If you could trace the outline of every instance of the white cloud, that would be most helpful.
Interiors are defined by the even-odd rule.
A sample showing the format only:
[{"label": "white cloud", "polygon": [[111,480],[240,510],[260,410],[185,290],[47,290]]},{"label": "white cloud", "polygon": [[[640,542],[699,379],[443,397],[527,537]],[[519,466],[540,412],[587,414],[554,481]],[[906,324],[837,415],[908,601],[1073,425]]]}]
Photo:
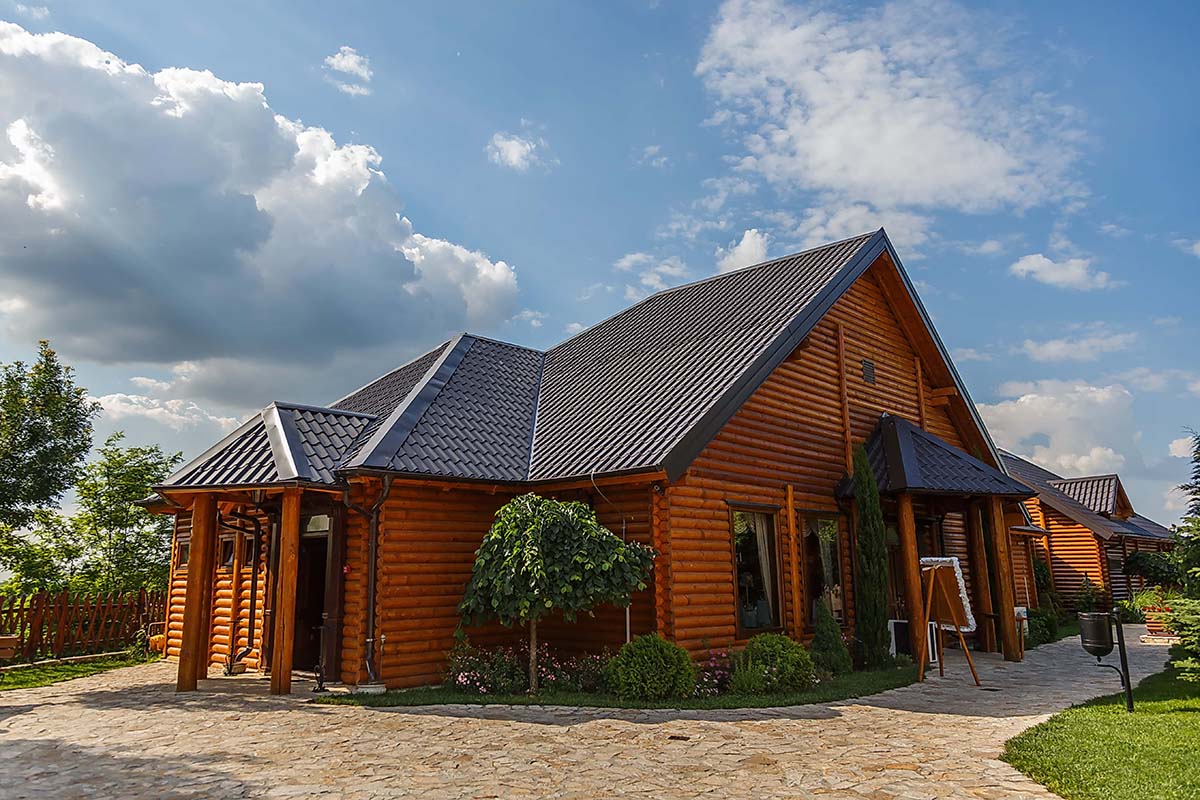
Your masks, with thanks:
[{"label": "white cloud", "polygon": [[930,238],[928,230],[932,220],[924,215],[902,211],[880,212],[865,204],[855,203],[843,205],[833,204],[808,209],[799,219],[787,212],[776,212],[771,216],[781,226],[777,238],[790,237],[798,239],[802,247],[811,247],[865,233],[886,226],[889,237],[910,256]]},{"label": "white cloud", "polygon": [[1115,238],[1122,238],[1132,233],[1131,230],[1119,224],[1111,222],[1107,222],[1100,225],[1098,229],[1101,234]]},{"label": "white cloud", "polygon": [[357,78],[364,82],[370,82],[373,76],[373,72],[370,67],[369,59],[356,51],[353,47],[343,45],[339,48],[338,52],[324,59],[325,65],[332,70]]},{"label": "white cloud", "polygon": [[989,354],[973,348],[957,348],[952,351],[952,357],[954,361],[959,362],[977,361],[980,362],[991,361],[993,357]]},{"label": "white cloud", "polygon": [[1188,391],[1200,398],[1200,380],[1194,380],[1188,384]]},{"label": "white cloud", "polygon": [[1183,492],[1174,487],[1166,490],[1163,494],[1163,508],[1168,512],[1181,513],[1187,509],[1188,505],[1188,496]]},{"label": "white cloud", "polygon": [[49,7],[41,6],[32,6],[21,3],[17,3],[14,7],[15,12],[20,15],[38,21],[44,20],[49,17],[50,13]]},{"label": "white cloud", "polygon": [[193,402],[182,399],[162,399],[136,394],[115,393],[91,398],[102,406],[104,416],[115,421],[139,417],[164,425],[176,431],[198,426],[213,424],[226,431],[231,430],[240,422],[237,418],[214,414]]},{"label": "white cloud", "polygon": [[571,322],[564,326],[564,332],[570,336],[573,336],[584,330],[586,326],[579,322]]},{"label": "white cloud", "polygon": [[770,237],[757,229],[751,229],[745,230],[740,241],[731,242],[726,248],[718,248],[715,253],[718,272],[722,273],[735,270],[766,261]]},{"label": "white cloud", "polygon": [[1022,349],[1032,360],[1044,362],[1067,361],[1095,361],[1105,354],[1128,349],[1137,339],[1137,334],[1132,332],[1122,333],[1113,333],[1102,327],[1075,338],[1059,338],[1039,342],[1027,339],[1022,343]]},{"label": "white cloud", "polygon": [[[414,231],[395,185],[382,172],[382,157],[368,144],[338,144],[328,131],[286,118],[272,109],[261,84],[225,82],[207,71],[167,68],[153,74],[81,39],[59,33],[34,35],[11,23],[0,24],[0,131],[8,131],[0,149],[0,296],[21,300],[4,309],[3,326],[17,342],[45,336],[68,358],[106,363],[172,364],[193,361],[196,369],[177,389],[196,402],[254,394],[251,407],[291,385],[321,394],[311,400],[332,400],[339,376],[361,378],[365,358],[380,359],[370,368],[375,374],[457,330],[497,326],[518,310],[515,272],[508,264],[468,248]],[[324,369],[319,386],[311,376]]]},{"label": "white cloud", "polygon": [[548,315],[544,312],[531,309],[523,309],[512,318],[517,321],[526,322],[533,328],[541,328]]},{"label": "white cloud", "polygon": [[1171,328],[1179,326],[1183,321],[1181,317],[1175,316],[1164,316],[1153,319],[1153,324],[1160,327]]},{"label": "white cloud", "polygon": [[974,245],[968,245],[963,248],[965,252],[980,255],[995,255],[1004,251],[1004,245],[1001,241],[994,239],[989,239]]},{"label": "white cloud", "polygon": [[666,167],[670,162],[669,157],[664,153],[661,145],[654,144],[644,147],[637,161],[639,165],[660,169]]},{"label": "white cloud", "polygon": [[689,270],[679,257],[673,256],[661,259],[644,252],[633,252],[622,257],[614,263],[614,269],[620,272],[636,273],[637,279],[635,284],[626,284],[624,295],[628,302],[638,302],[650,294],[665,289],[689,276]]},{"label": "white cloud", "polygon": [[494,164],[523,172],[534,166],[552,166],[558,164],[557,159],[545,157],[548,146],[547,140],[539,136],[524,136],[514,133],[498,131],[492,137],[485,149],[489,159]]},{"label": "white cloud", "polygon": [[372,91],[369,85],[373,77],[373,73],[368,57],[359,53],[352,47],[344,45],[339,48],[338,52],[325,58],[323,63],[327,69],[344,77],[329,76],[329,80],[341,91],[347,94],[358,96],[370,95]]},{"label": "white cloud", "polygon": [[1191,459],[1193,450],[1193,439],[1190,435],[1170,441],[1168,448],[1169,455],[1176,458]]},{"label": "white cloud", "polygon": [[1200,240],[1176,239],[1172,242],[1177,248],[1186,253],[1200,258]]},{"label": "white cloud", "polygon": [[817,192],[821,205],[863,204],[880,213],[941,209],[980,212],[1066,201],[1083,193],[1071,176],[1078,154],[1077,111],[1036,86],[1039,76],[1004,52],[1001,28],[985,14],[947,2],[898,0],[856,12],[839,6],[791,4],[780,0],[727,0],[710,32],[695,70],[719,104],[712,122],[734,128],[745,147],[737,169],[758,174],[780,188]]},{"label": "white cloud", "polygon": [[1093,270],[1090,258],[1069,258],[1057,262],[1039,253],[1024,256],[1009,267],[1009,272],[1017,277],[1030,278],[1042,283],[1059,288],[1073,289],[1083,291],[1113,287],[1118,285],[1106,272]]},{"label": "white cloud", "polygon": [[1133,396],[1120,384],[1095,386],[1079,381],[1046,380],[1023,384],[1009,384],[1000,386],[1000,393],[1012,398],[992,404],[980,403],[978,408],[995,440],[1002,447],[1022,455],[1060,474],[1074,476],[1117,471],[1128,462],[1140,462],[1137,444],[1138,436],[1133,414]]}]

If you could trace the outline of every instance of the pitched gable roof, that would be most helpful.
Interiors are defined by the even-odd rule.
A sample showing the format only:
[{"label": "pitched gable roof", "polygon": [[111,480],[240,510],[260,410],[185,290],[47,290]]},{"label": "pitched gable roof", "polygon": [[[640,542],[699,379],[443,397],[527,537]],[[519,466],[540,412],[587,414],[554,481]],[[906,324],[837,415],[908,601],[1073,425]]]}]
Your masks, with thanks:
[{"label": "pitched gable roof", "polygon": [[[331,483],[339,470],[371,469],[437,477],[498,482],[541,481],[628,472],[664,470],[671,479],[678,477],[750,395],[801,342],[835,302],[873,263],[886,254],[894,266],[988,450],[999,461],[987,433],[882,229],[871,233],[660,292],[571,338],[545,353],[465,333],[336,401],[325,413],[362,419],[349,430],[338,431],[336,444],[321,443],[325,452],[339,452],[340,462],[315,464],[289,444],[272,462],[287,465],[290,452],[297,468],[277,470],[279,481],[309,471],[303,479]],[[270,426],[263,424],[243,446],[261,461]],[[259,478],[271,475],[268,465],[223,450],[206,452],[205,457],[259,464]],[[210,477],[226,483],[242,473],[213,465]],[[331,426],[333,416],[314,425]]]},{"label": "pitched gable roof", "polygon": [[1064,486],[1083,497],[1097,499],[1100,505],[1106,505],[1104,493],[1091,487],[1087,481],[1097,481],[1108,476],[1078,479],[1067,479],[1006,451],[1001,451],[1008,473],[1037,491],[1038,499],[1060,513],[1106,540],[1118,536],[1130,536],[1161,539],[1170,537],[1170,531],[1147,518],[1135,514],[1130,520],[1109,519],[1065,490]]},{"label": "pitched gable roof", "polygon": [[940,438],[897,416],[884,413],[865,445],[881,493],[902,492],[968,495],[996,495],[1014,497],[1028,497],[1035,493],[1030,488],[993,467],[952,446]]},{"label": "pitched gable roof", "polygon": [[1104,475],[1064,479],[1052,481],[1053,486],[1092,510],[1110,517],[1116,514],[1122,500],[1126,507],[1129,503],[1117,474]]}]

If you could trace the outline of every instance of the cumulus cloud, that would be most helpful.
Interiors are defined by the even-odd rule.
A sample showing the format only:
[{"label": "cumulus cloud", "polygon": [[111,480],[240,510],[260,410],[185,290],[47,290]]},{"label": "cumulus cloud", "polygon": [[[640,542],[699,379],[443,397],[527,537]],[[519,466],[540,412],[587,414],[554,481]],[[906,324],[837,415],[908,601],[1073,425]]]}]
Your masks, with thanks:
[{"label": "cumulus cloud", "polygon": [[664,290],[688,277],[689,271],[685,263],[677,256],[658,258],[646,252],[634,252],[623,256],[614,263],[614,267],[618,272],[633,273],[636,277],[636,283],[626,283],[624,294],[627,301],[638,302],[653,293]]},{"label": "cumulus cloud", "polygon": [[1067,201],[1084,193],[1072,177],[1080,136],[1076,111],[1036,86],[1038,78],[1004,51],[999,30],[985,15],[949,2],[900,0],[857,11],[837,5],[788,3],[784,0],[726,0],[708,36],[695,71],[718,103],[711,122],[733,129],[745,148],[735,162],[738,174],[757,175],[785,192],[800,189],[816,194],[815,208],[862,207],[889,220],[900,211],[920,218],[935,210],[983,212]]},{"label": "cumulus cloud", "polygon": [[1172,243],[1183,252],[1200,258],[1200,240],[1176,239]]},{"label": "cumulus cloud", "polygon": [[1193,451],[1193,439],[1190,435],[1170,441],[1168,448],[1169,455],[1176,458],[1190,459]]},{"label": "cumulus cloud", "polygon": [[58,33],[37,35],[2,22],[0,39],[0,220],[0,295],[10,299],[0,320],[14,338],[47,337],[67,357],[104,363],[193,364],[193,371],[171,381],[191,399],[254,395],[259,406],[268,387],[303,386],[323,399],[340,394],[336,371],[363,369],[362,359],[379,357],[375,373],[460,329],[496,326],[517,311],[516,273],[508,264],[461,245],[416,232],[401,210],[399,189],[385,176],[380,154],[366,144],[339,144],[328,131],[284,117],[271,108],[261,84],[227,82],[206,71],[170,68],[152,73],[82,39]]},{"label": "cumulus cloud", "polygon": [[952,357],[955,362],[968,362],[972,361],[981,362],[992,361],[992,355],[974,348],[957,348],[952,351]]},{"label": "cumulus cloud", "polygon": [[343,93],[358,96],[370,95],[372,91],[369,85],[374,74],[367,56],[360,54],[352,47],[344,45],[339,48],[338,52],[325,58],[324,65],[330,71],[329,80]]},{"label": "cumulus cloud", "polygon": [[1022,345],[1023,352],[1033,360],[1045,362],[1066,361],[1094,361],[1106,354],[1127,349],[1138,340],[1137,334],[1132,332],[1114,333],[1103,327],[1097,327],[1090,332],[1074,338],[1059,338],[1042,341],[1026,339]]},{"label": "cumulus cloud", "polygon": [[91,398],[102,406],[102,413],[111,420],[116,421],[140,417],[156,422],[176,431],[211,424],[226,432],[233,429],[239,422],[238,418],[215,414],[190,401],[182,399],[161,399],[139,394],[114,393]]},{"label": "cumulus cloud", "polygon": [[528,323],[532,328],[541,328],[548,315],[544,312],[539,311],[532,309],[523,309],[513,317],[514,320]]},{"label": "cumulus cloud", "polygon": [[1106,272],[1094,270],[1090,258],[1069,258],[1055,261],[1039,253],[1024,256],[1009,267],[1009,272],[1018,277],[1029,278],[1054,287],[1084,291],[1109,288],[1119,285]]},{"label": "cumulus cloud", "polygon": [[499,131],[493,134],[485,149],[489,159],[494,164],[521,172],[528,171],[531,167],[538,166],[550,167],[558,164],[557,159],[549,155],[549,144],[544,137],[530,131],[536,126],[526,120],[522,120],[522,134]]},{"label": "cumulus cloud", "polygon": [[647,166],[660,169],[668,165],[670,161],[669,157],[664,153],[661,145],[653,144],[643,148],[636,162],[642,166]]},{"label": "cumulus cloud", "polygon": [[725,248],[718,248],[715,254],[718,272],[723,273],[739,269],[766,261],[770,237],[757,229],[749,229],[743,232],[742,240],[732,242]]},{"label": "cumulus cloud", "polygon": [[1009,384],[1000,387],[1000,393],[1008,398],[992,404],[980,403],[978,408],[995,440],[1002,447],[1026,457],[1060,474],[1074,476],[1118,471],[1128,462],[1141,463],[1137,443],[1138,437],[1133,414],[1133,395],[1120,384],[1097,386],[1080,381],[1043,380],[1029,383]]}]

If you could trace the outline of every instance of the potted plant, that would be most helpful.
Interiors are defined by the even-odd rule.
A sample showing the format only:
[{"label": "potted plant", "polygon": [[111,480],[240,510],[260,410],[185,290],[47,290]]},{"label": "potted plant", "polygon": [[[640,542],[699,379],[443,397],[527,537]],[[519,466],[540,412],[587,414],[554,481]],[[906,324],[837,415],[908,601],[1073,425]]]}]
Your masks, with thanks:
[{"label": "potted plant", "polygon": [[1135,601],[1144,615],[1148,634],[1155,636],[1169,636],[1174,634],[1165,621],[1165,615],[1172,611],[1169,598],[1159,586],[1139,593],[1135,597]]}]

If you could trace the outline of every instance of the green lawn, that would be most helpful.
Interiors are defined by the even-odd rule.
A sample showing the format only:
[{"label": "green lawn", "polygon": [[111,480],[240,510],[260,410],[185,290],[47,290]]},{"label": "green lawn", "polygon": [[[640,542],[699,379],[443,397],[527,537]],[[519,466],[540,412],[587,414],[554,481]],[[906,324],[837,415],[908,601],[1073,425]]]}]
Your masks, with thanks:
[{"label": "green lawn", "polygon": [[144,659],[121,656],[82,662],[29,667],[7,671],[0,683],[0,691],[38,687],[91,675],[122,667],[130,666],[148,662]]},{"label": "green lawn", "polygon": [[548,692],[535,696],[525,695],[480,695],[459,690],[439,687],[393,691],[378,695],[356,694],[336,694],[319,697],[316,702],[330,704],[359,705],[374,707],[464,704],[560,705],[582,707],[625,708],[717,709],[802,705],[860,697],[911,684],[916,681],[916,667],[910,666],[888,670],[859,672],[826,680],[813,689],[799,693],[776,695],[725,695],[658,702],[640,701],[625,701],[610,695],[584,693]]},{"label": "green lawn", "polygon": [[1123,695],[1111,695],[1067,710],[1017,736],[1006,744],[1003,759],[1067,800],[1176,800],[1200,798],[1200,684],[1181,682],[1174,670],[1168,670],[1145,679],[1135,690],[1135,714],[1125,712]]}]

